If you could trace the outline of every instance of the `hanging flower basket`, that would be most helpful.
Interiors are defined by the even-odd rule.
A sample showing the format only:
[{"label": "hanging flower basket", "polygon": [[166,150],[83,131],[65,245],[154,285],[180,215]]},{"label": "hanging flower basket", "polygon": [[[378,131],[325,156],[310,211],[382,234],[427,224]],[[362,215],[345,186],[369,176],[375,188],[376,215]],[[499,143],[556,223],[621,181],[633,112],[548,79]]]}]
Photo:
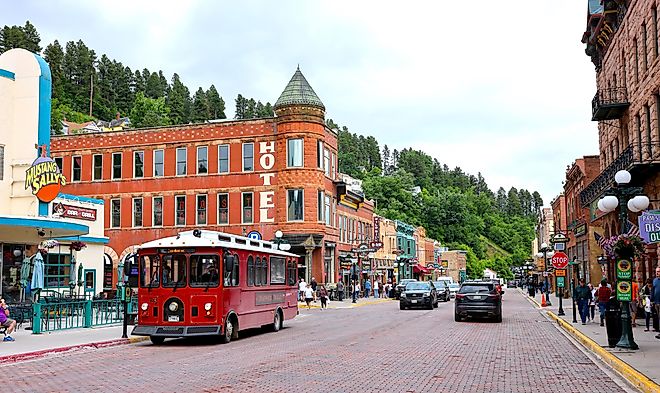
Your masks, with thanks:
[{"label": "hanging flower basket", "polygon": [[87,246],[86,245],[84,242],[78,241],[73,241],[69,246],[70,249],[74,251],[80,251]]},{"label": "hanging flower basket", "polygon": [[614,236],[606,240],[603,248],[610,259],[628,259],[639,258],[644,252],[644,241],[638,236],[623,234],[622,235]]},{"label": "hanging flower basket", "polygon": [[40,248],[45,249],[51,249],[55,247],[59,246],[59,242],[56,240],[52,239],[42,242],[42,243]]}]

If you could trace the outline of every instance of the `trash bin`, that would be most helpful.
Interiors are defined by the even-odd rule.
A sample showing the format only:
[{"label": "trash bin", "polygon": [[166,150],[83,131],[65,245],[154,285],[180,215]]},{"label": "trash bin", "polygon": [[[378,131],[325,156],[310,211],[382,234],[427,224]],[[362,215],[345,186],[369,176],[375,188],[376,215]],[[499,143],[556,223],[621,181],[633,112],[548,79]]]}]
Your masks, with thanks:
[{"label": "trash bin", "polygon": [[530,297],[535,297],[535,293],[536,293],[535,287],[530,285],[528,288],[528,292]]},{"label": "trash bin", "polygon": [[619,341],[622,333],[621,316],[621,307],[619,302],[615,297],[611,297],[607,304],[606,309],[605,318],[606,330],[609,348],[614,348]]}]

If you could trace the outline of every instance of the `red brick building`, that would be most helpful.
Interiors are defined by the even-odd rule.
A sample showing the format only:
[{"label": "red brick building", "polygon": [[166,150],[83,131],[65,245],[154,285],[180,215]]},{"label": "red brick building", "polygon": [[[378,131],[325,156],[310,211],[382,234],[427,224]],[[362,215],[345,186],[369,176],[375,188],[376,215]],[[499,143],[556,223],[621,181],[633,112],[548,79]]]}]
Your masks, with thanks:
[{"label": "red brick building", "polygon": [[[627,231],[621,227],[618,210],[605,214],[597,210],[597,203],[608,188],[614,185],[614,174],[623,168],[632,174],[630,185],[643,187],[645,195],[652,201],[648,210],[660,208],[660,172],[656,169],[660,158],[660,42],[658,7],[660,3],[656,0],[618,0],[612,1],[588,0],[587,26],[582,41],[586,46],[586,52],[595,66],[597,87],[592,103],[592,121],[598,121],[600,156],[600,174],[582,192],[580,196],[582,206],[590,208],[593,220],[599,220],[607,237]],[[644,258],[634,265],[640,278],[653,277],[658,260],[656,245],[648,245]],[[628,220],[637,223],[637,213],[628,212]]]},{"label": "red brick building", "polygon": [[[292,251],[302,256],[299,274],[307,280],[314,276],[320,282],[335,282],[340,274],[337,250],[341,229],[351,238],[371,229],[362,227],[361,222],[373,222],[373,206],[364,207],[363,198],[346,198],[347,189],[337,176],[337,134],[325,125],[325,107],[298,68],[274,106],[275,117],[249,120],[239,120],[53,137],[51,153],[69,180],[64,192],[95,197],[105,201],[106,236],[111,239],[105,252],[115,265],[121,257],[143,242],[196,228],[225,231],[245,235],[257,230],[264,239],[274,239],[277,229],[284,233],[283,240],[292,245]],[[338,208],[338,201],[353,201]]]}]

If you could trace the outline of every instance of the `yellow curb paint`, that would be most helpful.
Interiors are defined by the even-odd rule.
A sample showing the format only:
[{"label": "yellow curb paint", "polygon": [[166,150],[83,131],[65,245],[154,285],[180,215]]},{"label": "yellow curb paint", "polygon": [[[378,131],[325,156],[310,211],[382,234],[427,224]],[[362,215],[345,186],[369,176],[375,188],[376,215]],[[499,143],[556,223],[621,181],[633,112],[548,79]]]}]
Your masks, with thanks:
[{"label": "yellow curb paint", "polygon": [[534,298],[530,297],[524,293],[523,294],[522,290],[519,290],[520,293],[532,303],[538,308],[541,309],[542,307]]},{"label": "yellow curb paint", "polygon": [[659,385],[637,370],[614,355],[603,348],[597,343],[582,333],[567,322],[559,317],[551,311],[547,311],[547,314],[561,326],[565,330],[570,333],[573,337],[588,349],[600,356],[603,361],[616,371],[630,383],[641,391],[647,393],[655,392],[656,393],[660,392],[660,385]]},{"label": "yellow curb paint", "polygon": [[150,338],[146,337],[129,337],[128,340],[129,340],[129,344],[132,344],[148,340]]}]

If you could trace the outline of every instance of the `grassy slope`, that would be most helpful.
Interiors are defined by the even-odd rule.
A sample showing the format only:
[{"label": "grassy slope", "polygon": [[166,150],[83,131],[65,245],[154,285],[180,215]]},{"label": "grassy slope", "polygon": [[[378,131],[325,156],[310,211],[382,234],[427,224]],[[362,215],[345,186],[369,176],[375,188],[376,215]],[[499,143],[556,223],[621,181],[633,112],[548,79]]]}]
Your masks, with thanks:
[{"label": "grassy slope", "polygon": [[510,253],[506,251],[493,242],[489,239],[484,236],[481,236],[481,240],[483,241],[486,246],[486,254],[488,258],[491,258],[497,256],[506,257],[510,256]]}]

